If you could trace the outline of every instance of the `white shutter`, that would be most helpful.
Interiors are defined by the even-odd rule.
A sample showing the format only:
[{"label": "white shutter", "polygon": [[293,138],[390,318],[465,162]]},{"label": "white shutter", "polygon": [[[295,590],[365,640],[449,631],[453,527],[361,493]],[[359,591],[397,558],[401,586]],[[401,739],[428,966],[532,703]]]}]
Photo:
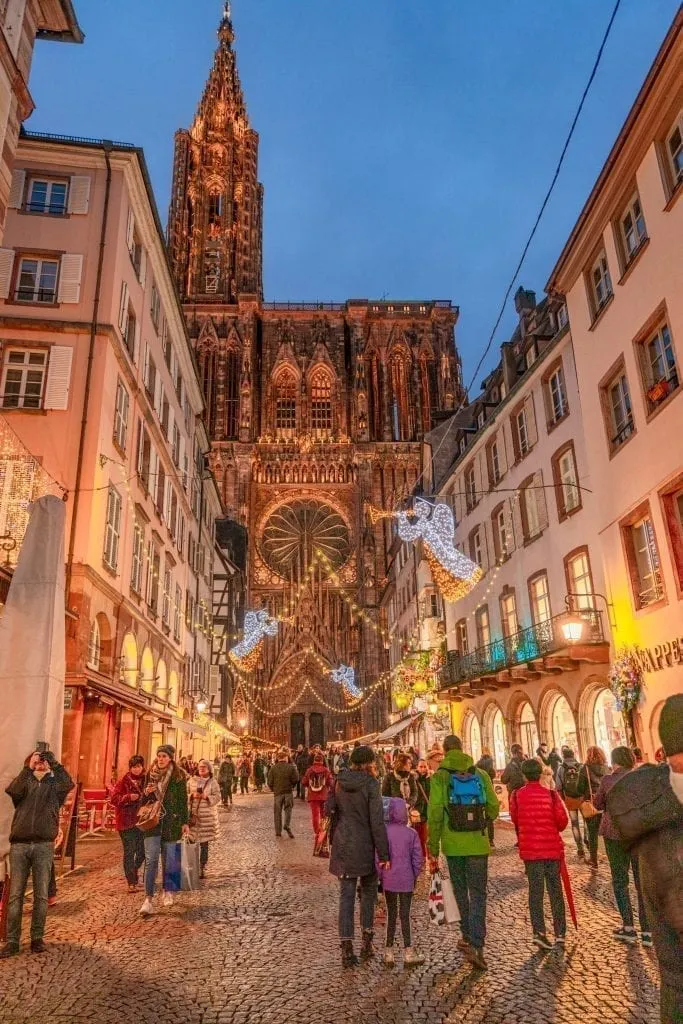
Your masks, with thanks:
[{"label": "white shutter", "polygon": [[147,260],[146,252],[143,247],[141,250],[140,263],[139,282],[142,287],[144,287],[146,278]]},{"label": "white shutter", "polygon": [[162,398],[162,388],[159,369],[156,371],[155,383],[153,401],[153,407],[159,418],[161,418]]},{"label": "white shutter", "polygon": [[16,209],[21,208],[23,200],[26,175],[25,169],[17,169],[12,172],[12,177],[8,203],[8,207]]},{"label": "white shutter", "polygon": [[146,389],[148,385],[150,352],[149,347],[150,345],[146,344],[144,353],[143,374],[143,384]]},{"label": "white shutter", "polygon": [[128,319],[128,287],[126,282],[122,280],[119,316],[119,327],[122,335],[125,337]]},{"label": "white shutter", "polygon": [[15,251],[11,249],[0,248],[0,298],[5,299],[9,297],[10,286],[15,256]]},{"label": "white shutter", "polygon": [[524,402],[525,414],[528,440],[530,448],[534,447],[538,440],[538,436],[535,417],[533,395],[528,395]]},{"label": "white shutter", "polygon": [[80,298],[80,294],[83,259],[83,255],[71,254],[65,254],[61,256],[60,267],[60,274],[58,292],[58,302],[78,304]]},{"label": "white shutter", "polygon": [[504,502],[504,517],[506,536],[506,549],[508,554],[515,550],[516,544],[516,540],[514,530],[513,516],[510,501],[515,501],[515,494],[511,499]]},{"label": "white shutter", "polygon": [[535,491],[539,530],[542,532],[548,527],[549,523],[546,496],[543,484],[543,474],[540,470],[534,475],[533,484],[536,489]]},{"label": "white shutter", "polygon": [[514,545],[518,548],[522,548],[524,541],[524,534],[521,507],[522,496],[520,491],[517,491],[511,495],[511,510],[512,526],[514,537]]},{"label": "white shutter", "polygon": [[133,250],[135,225],[134,217],[132,209],[129,209],[128,216],[126,234],[126,242],[129,252]]},{"label": "white shutter", "polygon": [[219,665],[211,665],[209,668],[209,689],[208,687],[209,696],[217,696],[219,688]]},{"label": "white shutter", "polygon": [[139,418],[138,421],[138,439],[137,462],[137,471],[140,476],[142,476],[144,441],[144,430],[142,422]]},{"label": "white shutter", "polygon": [[91,182],[90,176],[84,175],[71,176],[70,182],[68,204],[68,212],[72,214],[87,214],[89,209],[89,202]]},{"label": "white shutter", "polygon": [[61,410],[66,410],[68,406],[73,351],[73,347],[53,345],[50,349],[48,370],[44,402],[44,409]]},{"label": "white shutter", "polygon": [[136,325],[134,341],[133,361],[136,366],[139,364],[140,354],[141,332],[141,325],[139,320],[136,320]]}]

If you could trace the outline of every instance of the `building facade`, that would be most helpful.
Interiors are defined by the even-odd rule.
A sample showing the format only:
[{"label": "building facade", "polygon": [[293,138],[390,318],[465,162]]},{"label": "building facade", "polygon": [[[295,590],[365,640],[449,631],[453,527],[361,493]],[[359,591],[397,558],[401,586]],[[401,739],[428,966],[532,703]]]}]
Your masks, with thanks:
[{"label": "building facade", "polygon": [[12,202],[11,184],[14,159],[21,124],[32,112],[35,106],[28,85],[34,46],[37,39],[82,43],[84,37],[77,20],[72,0],[0,0],[0,235],[4,224],[7,208]]},{"label": "building facade", "polygon": [[[588,459],[571,335],[565,306],[559,299],[537,301],[534,293],[520,288],[514,299],[520,322],[511,340],[502,346],[500,363],[484,382],[482,392],[456,419],[444,445],[446,424],[434,442],[435,493],[454,508],[457,546],[484,570],[483,578],[462,601],[446,604],[446,662],[441,674],[442,694],[452,701],[454,729],[463,735],[465,747],[477,759],[488,748],[498,769],[504,768],[512,742],[521,743],[527,755],[534,755],[540,739],[557,748],[567,744],[584,756],[590,744],[608,750],[627,739],[626,725],[609,688],[610,615],[598,595],[604,594],[596,499]],[[577,642],[569,643],[562,628],[568,608],[576,612],[583,627]],[[447,452],[456,453],[449,466]]]},{"label": "building facade", "polygon": [[222,512],[218,494],[204,478],[206,436],[200,421],[203,399],[142,154],[136,147],[24,135],[18,148],[4,246],[0,251],[0,404],[5,456],[0,463],[0,531],[17,541],[10,557],[17,558],[30,499],[45,488],[60,489],[67,503],[67,663],[64,738],[64,763],[86,788],[102,788],[136,750],[148,757],[156,742],[171,741],[183,753],[209,752],[216,725],[195,715],[197,698],[208,693],[211,652],[211,568],[215,518]]},{"label": "building facade", "polygon": [[683,454],[679,440],[683,426],[683,288],[683,13],[680,9],[551,276],[548,288],[566,295],[572,330],[592,485],[595,492],[595,521],[600,541],[608,598],[613,606],[615,654],[631,655],[641,676],[643,699],[636,711],[637,740],[651,756],[658,745],[658,716],[665,697],[683,689]]},{"label": "building facade", "polygon": [[[328,671],[342,663],[353,666],[361,688],[370,686],[387,665],[378,614],[382,580],[386,577],[391,533],[386,521],[372,527],[364,511],[366,503],[387,508],[412,489],[421,471],[421,439],[442,412],[453,409],[463,393],[454,338],[457,309],[448,301],[350,301],[342,303],[266,303],[262,297],[262,187],[258,181],[258,136],[250,126],[235,63],[233,25],[226,6],[213,66],[191,130],[177,132],[168,234],[172,264],[201,373],[212,452],[211,461],[227,514],[249,527],[248,602],[288,621],[266,646],[262,663],[245,688],[255,730],[284,741],[323,740],[364,733],[384,724],[386,695],[380,691],[355,711],[346,706]],[[311,685],[300,693],[303,679]]]}]

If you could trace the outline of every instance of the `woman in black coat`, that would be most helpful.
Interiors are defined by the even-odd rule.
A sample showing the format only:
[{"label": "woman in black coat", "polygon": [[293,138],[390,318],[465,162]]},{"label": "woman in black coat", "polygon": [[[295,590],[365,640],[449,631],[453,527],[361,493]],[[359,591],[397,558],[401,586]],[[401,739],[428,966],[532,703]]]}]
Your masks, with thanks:
[{"label": "woman in black coat", "polygon": [[409,754],[400,754],[395,758],[393,769],[384,776],[381,792],[383,797],[404,798],[409,808],[415,808],[418,798],[418,792],[415,778],[412,771],[412,763]]},{"label": "woman in black coat", "polygon": [[376,766],[374,753],[370,747],[361,746],[354,749],[351,755],[349,768],[340,771],[326,804],[326,811],[333,819],[331,846],[330,871],[340,879],[339,912],[339,931],[342,953],[342,964],[346,967],[358,964],[353,948],[356,886],[360,882],[361,897],[360,910],[362,933],[361,959],[367,960],[374,956],[372,942],[377,885],[376,854],[381,866],[389,862],[388,838],[383,818],[383,808],[379,785],[376,778]]},{"label": "woman in black coat", "polygon": [[[492,755],[488,749],[483,749],[481,758],[477,761],[476,767],[488,774],[493,783],[496,776],[496,771]],[[495,847],[494,838],[494,822],[489,820],[487,824],[489,842],[492,847]]]}]

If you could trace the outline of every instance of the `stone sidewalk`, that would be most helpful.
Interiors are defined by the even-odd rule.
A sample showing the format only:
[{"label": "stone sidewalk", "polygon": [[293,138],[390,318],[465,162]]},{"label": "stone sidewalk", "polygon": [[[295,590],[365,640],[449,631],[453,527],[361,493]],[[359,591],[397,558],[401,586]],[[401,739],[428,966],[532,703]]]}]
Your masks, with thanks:
[{"label": "stone sidewalk", "polygon": [[424,883],[414,905],[415,943],[428,958],[423,968],[387,971],[378,959],[353,971],[341,970],[336,929],[336,885],[324,863],[313,859],[308,809],[297,800],[293,826],[296,838],[275,840],[272,830],[272,796],[236,797],[233,813],[221,812],[222,838],[212,848],[209,875],[201,892],[181,894],[174,906],[142,921],[137,914],[143,897],[127,893],[121,876],[119,850],[111,848],[61,884],[59,904],[50,911],[47,938],[51,951],[42,956],[25,954],[0,964],[0,1024],[78,1024],[82,1022],[160,1024],[334,1024],[348,1020],[363,1024],[657,1024],[657,970],[652,950],[617,945],[610,936],[617,923],[606,862],[595,877],[582,865],[571,866],[581,930],[570,929],[566,952],[539,953],[531,946],[524,872],[512,845],[512,832],[501,825],[491,861],[487,949],[488,973],[473,973],[456,950],[457,931],[429,924]]}]

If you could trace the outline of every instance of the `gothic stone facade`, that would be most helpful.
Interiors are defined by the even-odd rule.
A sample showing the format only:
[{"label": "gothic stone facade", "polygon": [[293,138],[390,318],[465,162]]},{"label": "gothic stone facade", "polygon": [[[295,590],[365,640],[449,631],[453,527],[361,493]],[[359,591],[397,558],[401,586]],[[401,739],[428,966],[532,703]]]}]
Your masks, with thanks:
[{"label": "gothic stone facade", "polygon": [[[274,716],[285,707],[305,722],[305,739],[357,735],[384,726],[386,702],[382,688],[355,714],[335,715],[345,704],[323,665],[352,664],[361,687],[370,686],[388,665],[379,620],[379,600],[391,538],[389,521],[370,525],[365,506],[391,507],[415,485],[421,470],[422,438],[438,417],[462,399],[460,368],[453,337],[458,310],[448,301],[350,301],[338,304],[263,303],[261,279],[262,187],[257,180],[258,136],[249,126],[235,65],[232,23],[226,9],[213,68],[192,129],[177,134],[169,233],[171,255],[203,381],[212,463],[227,513],[249,527],[249,604],[288,618],[277,639],[267,641],[262,665],[247,687],[256,731],[284,740],[291,739],[289,716]],[[334,580],[321,567],[310,569],[314,551],[323,550],[335,572]],[[307,679],[312,685],[292,704]]]}]

